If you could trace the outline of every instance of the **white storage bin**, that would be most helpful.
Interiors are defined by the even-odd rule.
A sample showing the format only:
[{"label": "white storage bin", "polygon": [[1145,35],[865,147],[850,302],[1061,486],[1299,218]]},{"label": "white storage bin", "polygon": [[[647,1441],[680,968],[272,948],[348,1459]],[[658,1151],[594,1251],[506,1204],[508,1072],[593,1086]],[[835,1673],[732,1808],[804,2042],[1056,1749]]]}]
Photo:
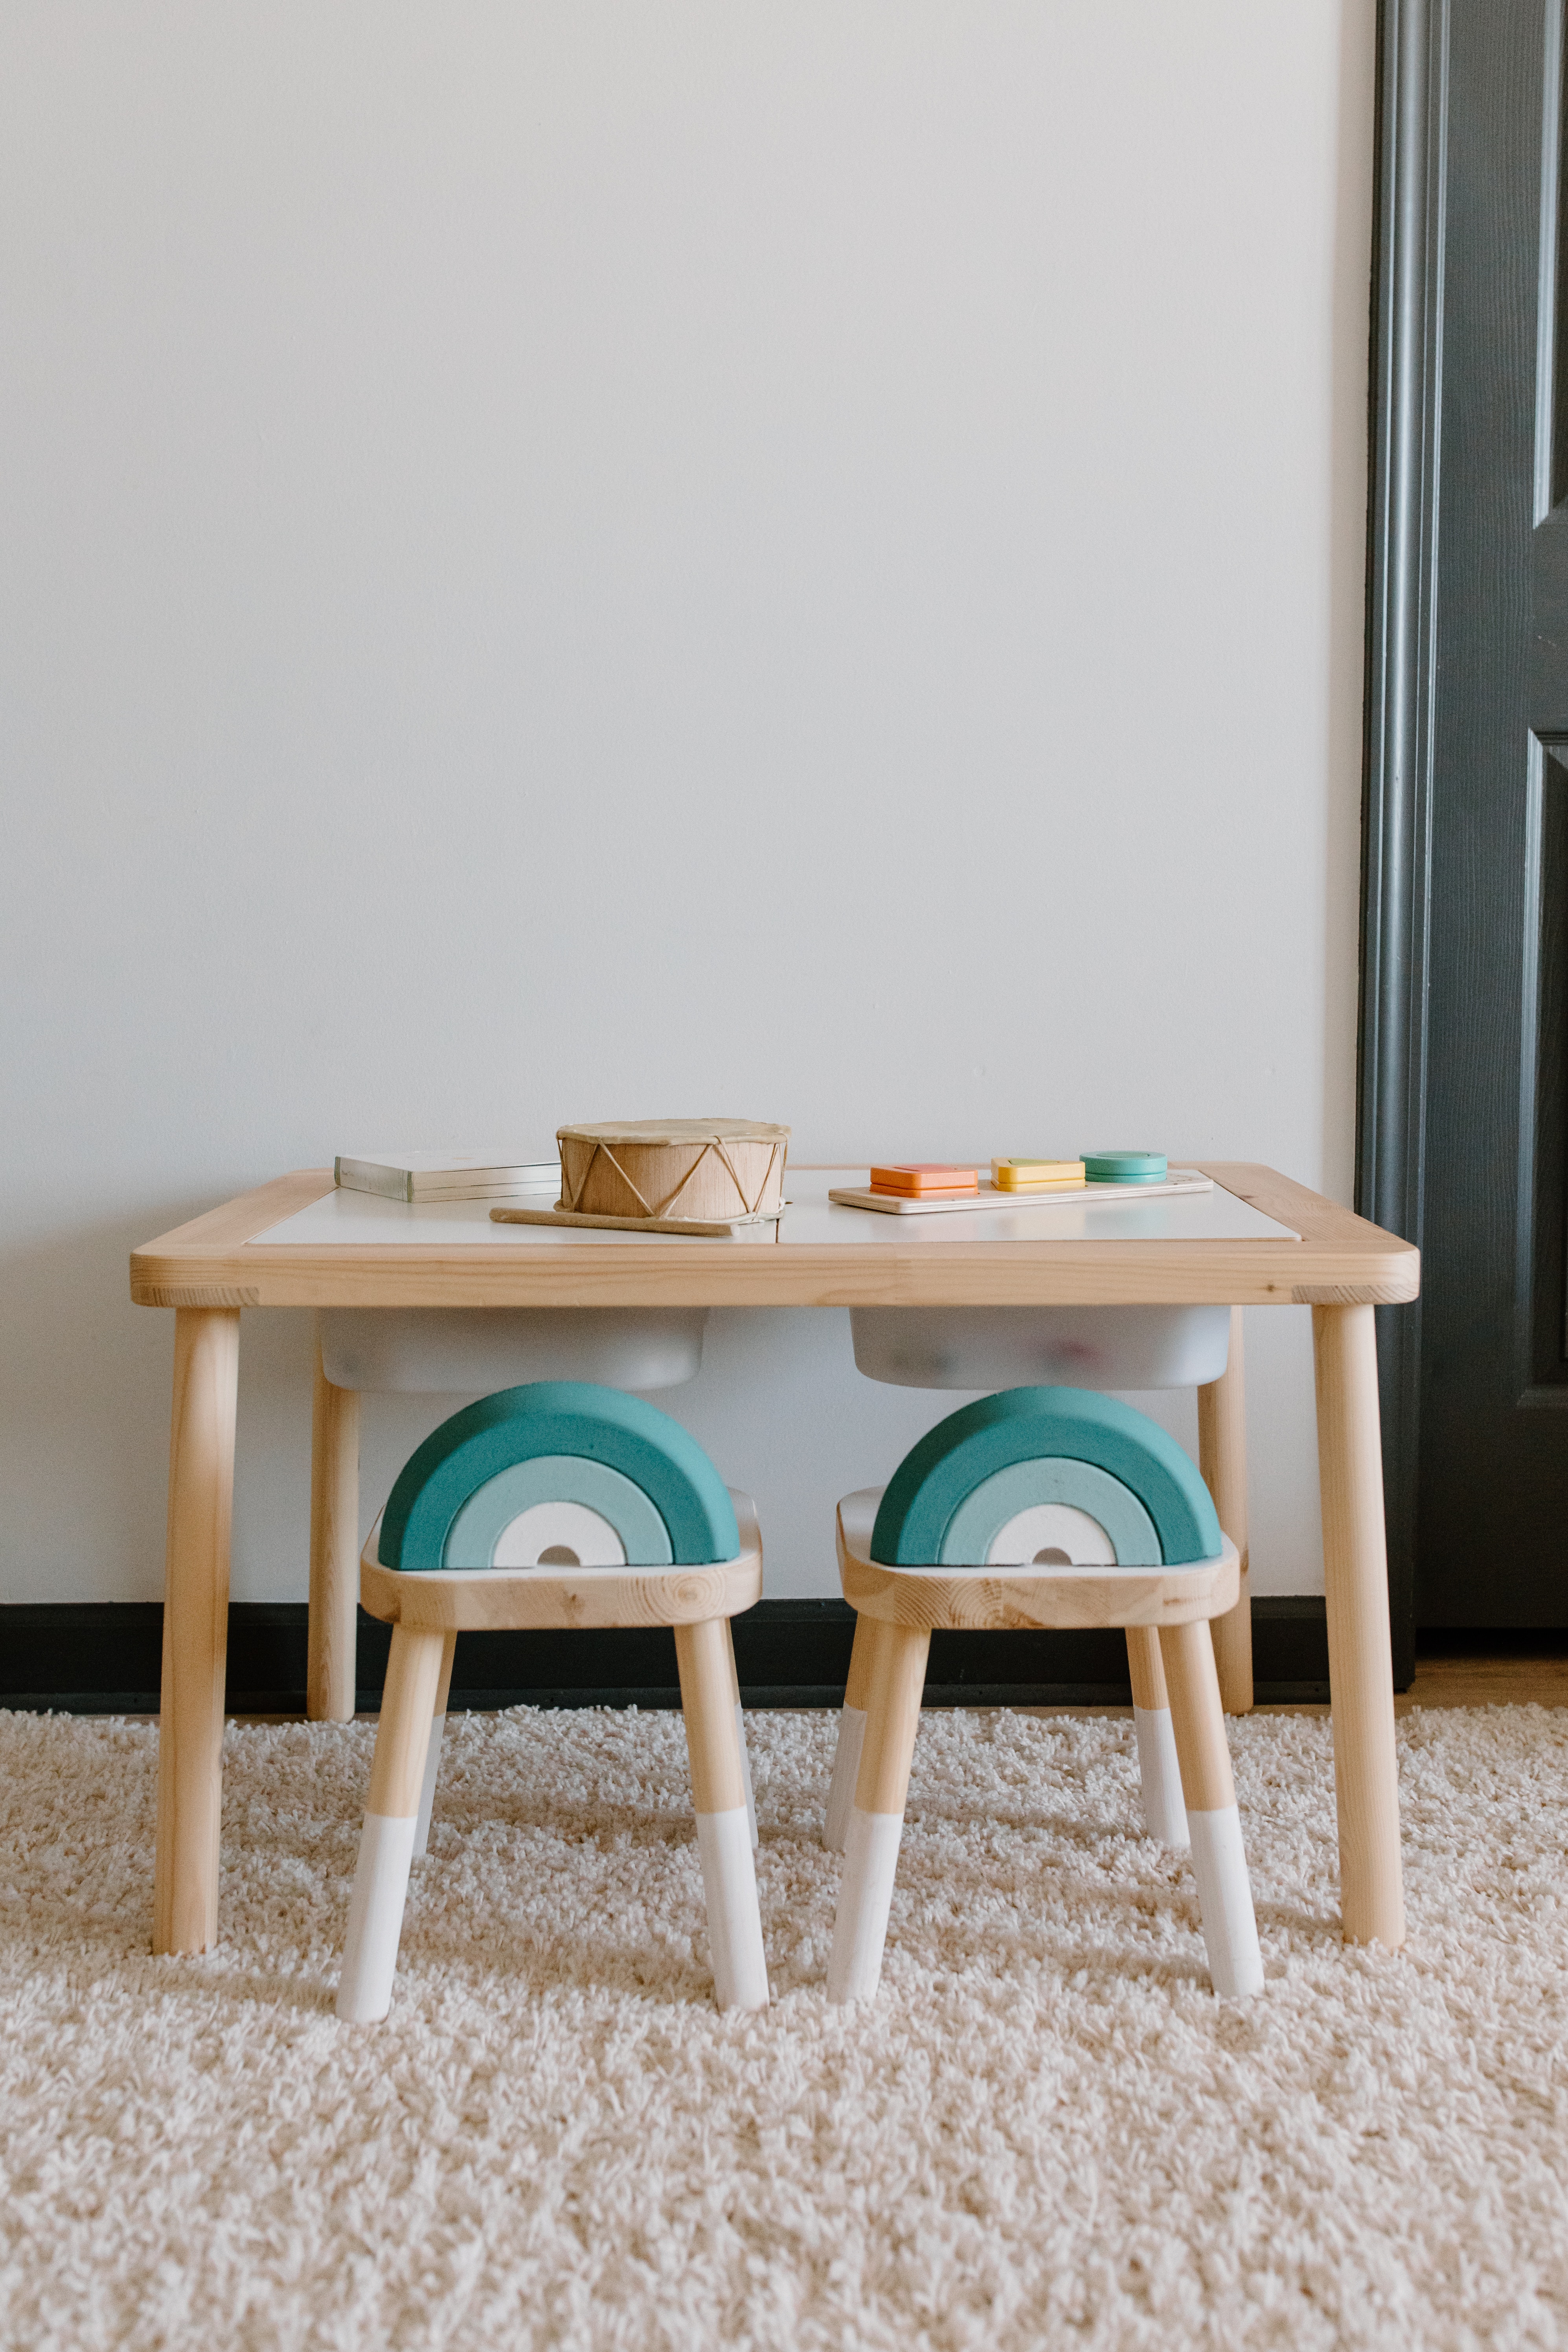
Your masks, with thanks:
[{"label": "white storage bin", "polygon": [[860,1372],[880,1382],[917,1388],[993,1391],[1026,1385],[1064,1385],[1099,1391],[1141,1391],[1205,1385],[1219,1378],[1227,1366],[1230,1307],[1204,1306],[1002,1307],[935,1308],[857,1307],[850,1310],[855,1360]]},{"label": "white storage bin", "polygon": [[571,1378],[633,1391],[654,1391],[691,1381],[700,1367],[707,1308],[589,1308],[322,1309],[318,1319],[325,1376],[336,1387],[355,1391],[480,1395],[537,1380]]}]

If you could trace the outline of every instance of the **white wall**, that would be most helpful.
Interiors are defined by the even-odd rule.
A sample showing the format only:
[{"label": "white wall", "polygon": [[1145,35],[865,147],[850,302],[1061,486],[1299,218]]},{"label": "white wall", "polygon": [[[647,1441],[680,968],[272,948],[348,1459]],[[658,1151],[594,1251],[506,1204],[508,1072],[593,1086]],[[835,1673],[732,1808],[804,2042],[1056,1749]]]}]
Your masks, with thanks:
[{"label": "white wall", "polygon": [[[724,1109],[792,1121],[802,1159],[1076,1149],[1107,1140],[1265,1160],[1347,1199],[1352,1139],[1373,0],[790,0],[94,5],[16,0],[0,23],[3,921],[4,1599],[142,1597],[160,1591],[169,1318],[126,1303],[128,1247],[260,1178],[362,1141],[547,1137],[560,1118]],[[763,1503],[773,1591],[833,1591],[828,1504],[879,1474],[944,1402],[859,1381],[838,1315],[721,1319],[700,1383],[668,1398]],[[245,1318],[235,1593],[304,1593],[310,1328],[302,1316]],[[1255,1563],[1262,1591],[1320,1587],[1305,1312],[1250,1317]],[[440,1408],[403,1401],[370,1412],[367,1504]]]}]

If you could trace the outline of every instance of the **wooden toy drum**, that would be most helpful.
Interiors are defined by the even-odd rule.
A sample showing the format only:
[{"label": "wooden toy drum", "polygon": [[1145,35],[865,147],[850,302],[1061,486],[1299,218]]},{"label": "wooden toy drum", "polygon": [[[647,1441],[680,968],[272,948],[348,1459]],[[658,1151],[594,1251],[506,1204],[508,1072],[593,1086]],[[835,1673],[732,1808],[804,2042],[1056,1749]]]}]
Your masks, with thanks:
[{"label": "wooden toy drum", "polygon": [[560,1127],[557,1131],[562,1170],[561,1210],[571,1213],[622,1218],[718,1223],[775,1217],[782,1212],[782,1187],[789,1132],[787,1126],[738,1119],[709,1118]]}]

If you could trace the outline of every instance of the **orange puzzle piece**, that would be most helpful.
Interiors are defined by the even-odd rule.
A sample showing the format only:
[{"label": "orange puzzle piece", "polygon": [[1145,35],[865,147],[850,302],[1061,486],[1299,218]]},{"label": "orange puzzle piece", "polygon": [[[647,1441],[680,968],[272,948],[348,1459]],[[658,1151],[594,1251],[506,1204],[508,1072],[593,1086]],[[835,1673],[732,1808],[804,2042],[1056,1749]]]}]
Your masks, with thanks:
[{"label": "orange puzzle piece", "polygon": [[869,1173],[870,1187],[875,1190],[912,1195],[961,1193],[979,1191],[976,1169],[937,1163],[902,1163],[871,1168]]}]

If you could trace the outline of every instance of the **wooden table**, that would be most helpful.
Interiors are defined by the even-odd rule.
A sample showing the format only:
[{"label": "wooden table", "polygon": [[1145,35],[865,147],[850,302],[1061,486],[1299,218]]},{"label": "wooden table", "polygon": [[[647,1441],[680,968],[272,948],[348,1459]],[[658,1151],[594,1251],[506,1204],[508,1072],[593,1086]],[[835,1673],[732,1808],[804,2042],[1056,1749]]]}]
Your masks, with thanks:
[{"label": "wooden table", "polygon": [[[1198,1163],[1225,1193],[1292,1231],[1262,1238],[1204,1238],[1198,1227],[1161,1232],[1154,1202],[1128,1217],[1099,1207],[1091,1229],[1062,1207],[992,1219],[893,1218],[828,1207],[824,1197],[787,1210],[776,1239],[749,1244],[487,1223],[473,1242],[277,1244],[258,1239],[331,1192],[330,1170],[297,1171],[139,1248],[130,1260],[132,1300],[175,1311],[153,1949],[198,1953],[216,1941],[222,1738],[240,1310],[263,1307],[779,1307],[1205,1304],[1311,1307],[1344,1936],[1397,1948],[1404,1935],[1373,1306],[1414,1299],[1420,1268],[1415,1249],[1264,1166]],[[330,1387],[317,1361],[312,1460],[310,1713],[352,1716],[358,1541],[357,1395]],[[1236,1312],[1228,1371],[1199,1394],[1200,1458],[1224,1528],[1244,1561],[1241,1602],[1213,1627],[1226,1703],[1235,1712],[1251,1704],[1240,1315]]]}]

